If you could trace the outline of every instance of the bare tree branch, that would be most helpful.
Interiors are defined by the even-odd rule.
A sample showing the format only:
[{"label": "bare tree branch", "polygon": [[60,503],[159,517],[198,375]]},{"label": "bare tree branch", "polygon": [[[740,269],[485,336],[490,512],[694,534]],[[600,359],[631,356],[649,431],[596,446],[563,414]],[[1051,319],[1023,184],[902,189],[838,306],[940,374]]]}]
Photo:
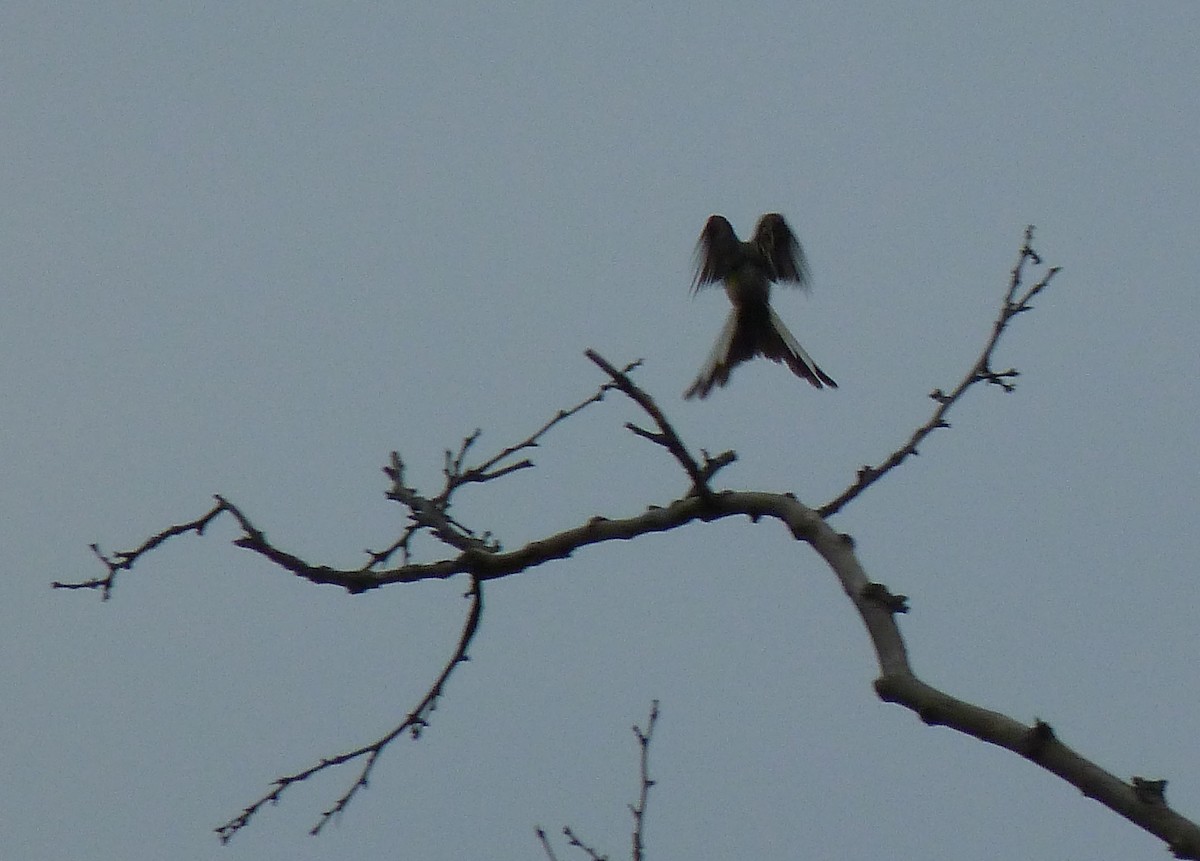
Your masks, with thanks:
[{"label": "bare tree branch", "polygon": [[[118,572],[129,570],[143,557],[172,538],[192,532],[202,536],[208,525],[224,512],[232,516],[244,531],[234,545],[253,551],[293,573],[315,583],[338,585],[355,594],[382,585],[369,573],[400,551],[406,569],[410,561],[412,537],[422,530],[429,530],[444,542],[460,550],[494,551],[501,548],[486,532],[479,536],[447,514],[454,491],[466,484],[489,482],[534,465],[528,459],[501,466],[502,462],[523,450],[537,447],[551,429],[595,403],[599,403],[617,384],[604,382],[595,393],[579,403],[558,413],[527,437],[474,466],[464,467],[466,454],[482,434],[478,429],[463,439],[457,454],[445,452],[445,485],[437,495],[427,498],[405,483],[403,462],[398,453],[392,451],[389,464],[382,469],[394,482],[386,497],[408,506],[410,522],[400,538],[383,551],[367,550],[368,562],[358,569],[337,569],[322,565],[313,565],[270,544],[239,507],[220,496],[215,496],[216,504],[200,518],[165,528],[131,551],[118,551],[110,556],[103,553],[96,543],[89,546],[108,571],[106,576],[78,581],[54,581],[51,588],[67,590],[100,590],[104,599],[110,598]],[[468,573],[465,569],[451,570],[439,564],[417,579],[443,579],[458,573]],[[627,374],[640,365],[640,360],[627,365],[620,373]],[[418,564],[416,572],[427,570]]]},{"label": "bare tree branch", "polygon": [[578,838],[569,826],[563,828],[563,834],[567,837],[569,845],[580,849],[592,861],[608,861],[608,856],[601,854]]},{"label": "bare tree branch", "polygon": [[[659,712],[659,701],[653,700],[647,728],[644,732],[635,724],[632,728],[639,745],[639,765],[640,779],[638,800],[629,806],[634,822],[631,853],[632,861],[644,861],[644,835],[645,814],[649,790],[655,783],[648,775],[648,753]],[[570,826],[565,826],[562,833],[569,839],[569,845],[579,848],[593,861],[607,861],[607,856],[601,856],[597,851],[583,843],[574,833]],[[539,825],[534,830],[550,861],[558,861],[545,832]]]},{"label": "bare tree branch", "polygon": [[634,820],[634,827],[632,833],[632,861],[643,861],[644,853],[644,836],[645,814],[649,791],[655,783],[649,776],[648,765],[649,748],[659,714],[659,701],[654,699],[645,732],[635,725],[633,731],[638,741],[639,747],[640,786],[639,799],[629,807]]},{"label": "bare tree branch", "polygon": [[1034,227],[1029,225],[1026,229],[1019,257],[1011,273],[1009,286],[988,340],[978,358],[949,395],[938,388],[929,394],[937,405],[928,421],[916,429],[905,443],[895,450],[879,466],[864,466],[859,469],[856,480],[839,496],[818,508],[821,517],[829,517],[839,512],[865,490],[912,455],[918,454],[918,447],[934,430],[951,427],[944,418],[970,387],[981,382],[999,386],[1006,392],[1012,392],[1016,385],[1010,381],[1020,374],[1013,368],[998,372],[991,367],[992,357],[1001,336],[1016,315],[1032,309],[1031,300],[1046,288],[1061,268],[1052,267],[1034,284],[1021,293],[1026,262],[1041,266],[1042,260],[1031,246]]},{"label": "bare tree branch", "polygon": [[736,459],[734,452],[725,452],[714,460],[705,455],[705,463],[703,467],[694,459],[662,411],[648,394],[631,382],[626,372],[618,371],[594,350],[588,348],[584,355],[613,378],[613,384],[645,411],[659,428],[657,433],[646,430],[629,422],[625,427],[635,434],[665,448],[681,465],[692,481],[692,491],[703,498],[711,497],[711,492],[708,482],[720,468]]},{"label": "bare tree branch", "polygon": [[[1059,268],[1051,266],[1033,286],[1024,287],[1026,264],[1041,265],[1029,228],[1000,310],[981,354],[951,393],[934,390],[935,413],[878,467],[864,467],[845,493],[814,511],[789,494],[711,489],[714,474],[736,457],[732,452],[696,460],[651,397],[628,378],[632,365],[620,371],[591,350],[586,355],[612,379],[582,403],[555,416],[529,437],[471,468],[465,462],[479,432],[467,436],[456,452],[446,452],[443,490],[431,498],[405,483],[403,463],[395,453],[385,470],[394,483],[387,496],[408,508],[410,522],[401,538],[357,570],[313,565],[273,545],[239,508],[221,497],[201,518],[166,528],[132,550],[108,556],[93,548],[107,569],[107,576],[76,583],[54,583],[57,589],[96,589],[109,598],[116,575],[173,537],[195,531],[199,535],[223,512],[234,518],[243,532],[234,544],[261,555],[298,576],[358,592],[391,584],[469,575],[472,605],[457,648],[418,706],[402,722],[375,742],[321,761],[303,771],[277,779],[270,791],[216,831],[224,842],[244,826],[264,805],[277,800],[286,788],[324,770],[361,758],[364,762],[354,783],[319,819],[312,832],[317,833],[363,789],[381,752],[406,730],[418,736],[454,668],[463,661],[481,619],[483,582],[567,558],[579,549],[602,542],[669,530],[691,522],[746,515],[755,524],[765,518],[779,520],[796,540],[810,544],[832,570],[863,621],[881,667],[874,689],[883,700],[907,706],[928,724],[945,726],[1007,749],[1039,765],[1166,842],[1178,858],[1200,859],[1200,827],[1171,810],[1165,801],[1165,781],[1136,777],[1124,782],[1061,743],[1049,724],[1039,720],[1030,725],[953,697],[921,681],[913,671],[895,616],[909,609],[906,598],[869,579],[854,552],[853,539],[834,531],[825,521],[913,453],[934,429],[948,426],[944,416],[971,386],[982,381],[1012,391],[1016,370],[997,371],[991,366],[994,349],[1013,317],[1032,308],[1031,300],[1047,287]],[[679,463],[690,484],[682,497],[620,520],[596,516],[579,525],[505,552],[489,533],[476,533],[450,516],[450,497],[461,486],[495,480],[529,467],[528,460],[507,460],[534,446],[551,427],[599,400],[615,387],[646,412],[655,429],[629,424],[630,431],[664,449]],[[410,559],[410,538],[423,529],[456,552],[434,562],[416,563]],[[643,797],[634,808],[636,853],[649,782],[643,760]],[[568,839],[595,861],[602,857],[567,830]],[[403,564],[388,569],[381,566],[399,551]]]},{"label": "bare tree branch", "polygon": [[556,854],[555,854],[544,829],[539,826],[535,828],[535,832],[549,860],[550,861],[558,861]]},{"label": "bare tree branch", "polygon": [[140,546],[131,551],[121,551],[109,556],[105,555],[96,543],[91,544],[90,549],[105,566],[108,572],[106,576],[77,582],[52,582],[52,588],[69,590],[78,589],[96,589],[101,591],[102,599],[107,601],[111,596],[117,573],[122,570],[129,570],[139,558],[157,548],[171,538],[194,531],[198,536],[203,534],[208,525],[227,508],[218,496],[218,503],[205,514],[193,521],[169,527],[145,540]]},{"label": "bare tree branch", "polygon": [[285,790],[321,772],[358,759],[364,760],[356,779],[331,807],[323,811],[309,833],[315,836],[336,816],[344,811],[356,794],[367,787],[370,774],[383,751],[406,731],[415,740],[428,724],[428,719],[436,705],[453,670],[460,664],[469,660],[467,651],[478,629],[483,609],[482,583],[473,577],[466,596],[471,602],[467,619],[455,650],[416,708],[399,724],[373,742],[335,756],[322,759],[317,763],[299,772],[278,778],[273,782],[271,790],[243,809],[239,815],[214,829],[222,843],[226,843],[239,831],[266,805],[277,803]]}]

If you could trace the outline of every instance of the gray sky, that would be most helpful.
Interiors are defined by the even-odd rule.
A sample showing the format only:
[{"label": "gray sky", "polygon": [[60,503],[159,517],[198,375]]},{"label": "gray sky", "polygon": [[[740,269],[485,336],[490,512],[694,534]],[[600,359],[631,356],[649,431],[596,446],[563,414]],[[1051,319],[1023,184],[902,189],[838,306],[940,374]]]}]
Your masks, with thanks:
[{"label": "gray sky", "polygon": [[[1003,343],[997,364],[1022,370],[1018,392],[976,391],[917,458],[838,517],[874,578],[912,597],[902,627],[925,680],[1022,720],[1047,719],[1066,742],[1121,776],[1169,777],[1168,800],[1200,816],[1196,595],[1200,180],[1198,4],[1055,4],[689,4],[688,11],[551,3],[380,9],[327,4],[184,5],[9,2],[0,20],[3,131],[0,135],[0,356],[3,715],[0,856],[15,859],[262,859],[539,858],[532,827],[570,825],[614,857],[626,856],[637,758],[630,726],[662,700],[647,837],[650,858],[1161,858],[1162,845],[1035,767],[877,701],[870,644],[830,573],[776,524],[729,521],[581,552],[573,559],[493,585],[472,661],[456,674],[425,738],[389,749],[365,794],[319,839],[305,831],[354,777],[343,770],[294,789],[224,849],[210,832],[282,775],[377,736],[412,707],[454,644],[465,608],[460,581],[354,596],[292,580],[229,544],[230,523],[165,548],[120,582],[113,600],[49,590],[49,581],[100,574],[87,543],[118,550],[229,495],[279,544],[319,562],[353,566],[400,528],[379,467],[399,448],[418,486],[436,488],[443,449],[482,425],[481,453],[511,443],[601,382],[581,351],[593,346],[615,362],[646,358],[639,376],[693,446],[740,452],[728,486],[792,492],[813,506],[828,500],[929,414],[929,390],[954,384],[983,341],[1027,223],[1037,224],[1036,247],[1066,271]],[[766,210],[782,210],[801,235],[814,269],[814,293],[779,295],[778,312],[842,389],[819,393],[767,361],[745,366],[706,403],[680,401],[727,313],[718,291],[688,299],[692,243],[710,212],[724,213],[744,235]],[[596,515],[628,516],[684,490],[679,468],[621,427],[637,413],[615,397],[549,437],[532,471],[462,495],[459,516],[513,546]]]}]

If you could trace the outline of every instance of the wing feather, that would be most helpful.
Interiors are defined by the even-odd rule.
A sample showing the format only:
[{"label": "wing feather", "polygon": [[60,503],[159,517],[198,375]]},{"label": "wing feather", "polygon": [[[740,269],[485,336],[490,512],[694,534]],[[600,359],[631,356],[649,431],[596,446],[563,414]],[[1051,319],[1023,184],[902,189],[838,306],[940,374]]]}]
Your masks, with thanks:
[{"label": "wing feather", "polygon": [[795,284],[803,289],[810,287],[810,274],[805,254],[797,238],[782,215],[778,213],[769,213],[762,216],[757,224],[752,242],[758,249],[768,267],[773,281]]},{"label": "wing feather", "polygon": [[740,254],[740,242],[730,222],[722,216],[714,214],[707,221],[698,240],[696,255],[697,262],[696,271],[692,286],[693,293],[706,285],[724,280],[732,270]]}]

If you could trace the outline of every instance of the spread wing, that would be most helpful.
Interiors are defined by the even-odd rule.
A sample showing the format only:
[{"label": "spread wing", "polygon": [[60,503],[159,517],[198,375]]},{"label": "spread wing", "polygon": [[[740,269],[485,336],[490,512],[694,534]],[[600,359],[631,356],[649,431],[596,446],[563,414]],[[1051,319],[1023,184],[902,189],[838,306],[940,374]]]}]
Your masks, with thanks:
[{"label": "spread wing", "polygon": [[752,242],[758,249],[769,268],[773,280],[779,282],[791,282],[806,290],[810,285],[810,273],[804,253],[795,235],[780,213],[769,213],[762,216],[758,222]]},{"label": "spread wing", "polygon": [[741,244],[729,221],[722,216],[713,214],[707,221],[698,241],[696,254],[697,262],[696,271],[692,287],[693,292],[698,291],[702,286],[723,280],[731,271],[739,258],[741,251]]}]

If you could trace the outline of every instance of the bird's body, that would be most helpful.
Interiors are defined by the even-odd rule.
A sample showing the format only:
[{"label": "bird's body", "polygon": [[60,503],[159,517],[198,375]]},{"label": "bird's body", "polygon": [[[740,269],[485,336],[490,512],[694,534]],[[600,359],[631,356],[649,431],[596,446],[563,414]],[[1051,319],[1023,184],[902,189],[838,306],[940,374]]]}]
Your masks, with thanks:
[{"label": "bird's body", "polygon": [[777,212],[761,216],[751,242],[740,242],[729,222],[718,214],[708,219],[698,244],[698,264],[692,292],[710,283],[721,282],[733,307],[715,346],[697,378],[684,396],[706,398],[714,386],[725,386],[733,367],[758,355],[786,363],[795,374],[818,388],[837,387],[836,382],[821,370],[786,328],[769,304],[771,284],[776,281],[808,288],[809,273],[803,251],[786,221]]}]

